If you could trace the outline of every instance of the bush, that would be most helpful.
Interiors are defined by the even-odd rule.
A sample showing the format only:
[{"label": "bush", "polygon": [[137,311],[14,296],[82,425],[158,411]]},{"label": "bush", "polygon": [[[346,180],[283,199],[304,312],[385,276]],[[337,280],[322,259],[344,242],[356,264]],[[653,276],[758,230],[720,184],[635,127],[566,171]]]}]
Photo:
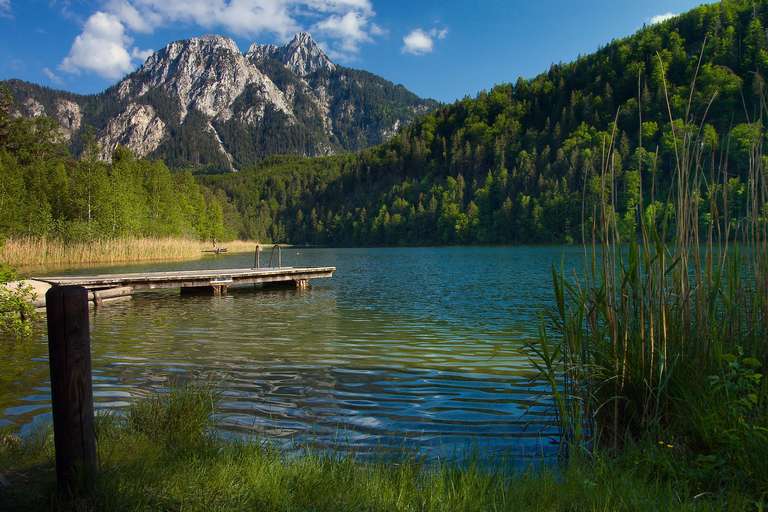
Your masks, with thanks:
[{"label": "bush", "polygon": [[22,339],[31,337],[33,333],[34,322],[37,317],[33,302],[36,297],[33,288],[21,282],[14,284],[8,284],[13,280],[19,279],[15,270],[5,264],[0,264],[0,333],[14,339]]}]

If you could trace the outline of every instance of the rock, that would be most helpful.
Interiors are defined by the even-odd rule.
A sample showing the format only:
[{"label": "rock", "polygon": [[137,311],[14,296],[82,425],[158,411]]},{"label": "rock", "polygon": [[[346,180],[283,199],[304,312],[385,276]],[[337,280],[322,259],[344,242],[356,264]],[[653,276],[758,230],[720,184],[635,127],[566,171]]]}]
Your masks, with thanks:
[{"label": "rock", "polygon": [[166,126],[163,120],[158,117],[152,106],[140,104],[131,103],[123,112],[109,122],[105,131],[99,135],[100,157],[106,161],[111,161],[112,154],[116,147],[120,145],[130,148],[138,157],[144,157],[156,150],[161,143],[166,133]]},{"label": "rock", "polygon": [[17,290],[21,287],[28,286],[32,288],[34,295],[33,305],[36,307],[45,307],[45,295],[51,287],[51,284],[36,280],[21,280],[19,281],[11,281],[0,285],[12,291]]},{"label": "rock", "polygon": [[335,71],[336,66],[328,57],[307,32],[298,32],[287,45],[280,47],[273,45],[265,45],[253,44],[249,49],[247,56],[250,60],[258,64],[267,58],[278,60],[299,77],[305,77],[320,70]]},{"label": "rock", "polygon": [[78,104],[70,100],[64,99],[59,99],[56,103],[56,118],[61,126],[65,140],[71,140],[72,136],[81,129],[82,115],[80,107]]}]

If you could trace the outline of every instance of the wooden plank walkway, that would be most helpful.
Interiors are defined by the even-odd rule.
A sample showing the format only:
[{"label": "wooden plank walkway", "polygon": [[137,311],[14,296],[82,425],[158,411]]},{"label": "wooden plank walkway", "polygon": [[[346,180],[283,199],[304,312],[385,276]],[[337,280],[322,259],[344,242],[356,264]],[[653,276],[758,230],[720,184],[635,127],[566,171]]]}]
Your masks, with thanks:
[{"label": "wooden plank walkway", "polygon": [[77,276],[57,276],[37,277],[33,279],[55,286],[72,285],[82,286],[90,290],[96,290],[120,287],[130,287],[136,290],[146,290],[170,288],[180,288],[184,291],[211,292],[216,295],[225,294],[229,286],[262,284],[266,285],[282,283],[305,289],[311,279],[328,278],[332,277],[336,267],[278,267],[276,268],[251,268],[192,270],[161,272],[147,272]]}]

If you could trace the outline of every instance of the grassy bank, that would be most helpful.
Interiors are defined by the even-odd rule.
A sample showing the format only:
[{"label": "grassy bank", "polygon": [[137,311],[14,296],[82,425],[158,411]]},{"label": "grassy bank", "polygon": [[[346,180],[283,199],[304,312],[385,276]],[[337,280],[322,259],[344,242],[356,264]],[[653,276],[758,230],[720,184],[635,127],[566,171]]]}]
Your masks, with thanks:
[{"label": "grassy bank", "polygon": [[[66,242],[56,239],[28,237],[7,239],[0,246],[0,261],[15,267],[27,267],[66,264],[104,264],[130,262],[198,259],[206,254],[201,251],[213,248],[212,242],[178,238],[146,238],[100,239],[83,242]],[[252,252],[255,247],[255,242],[237,240],[219,243],[219,247],[226,247],[230,253],[239,252]]]},{"label": "grassy bank", "polygon": [[209,418],[215,404],[208,392],[187,388],[135,403],[124,416],[99,416],[97,433],[100,468],[94,497],[69,503],[55,496],[53,445],[49,430],[22,441],[12,435],[0,436],[0,482],[0,510],[103,510],[120,511],[193,510],[324,511],[509,511],[600,510],[746,510],[753,504],[738,492],[695,497],[701,490],[681,482],[656,479],[653,464],[638,464],[640,452],[647,461],[672,463],[679,455],[666,447],[649,446],[621,459],[599,457],[570,466],[564,473],[544,472],[513,473],[502,467],[469,465],[461,467],[423,463],[409,458],[399,462],[360,462],[351,457],[337,458],[308,453],[290,458],[261,444],[227,442],[211,437]]}]

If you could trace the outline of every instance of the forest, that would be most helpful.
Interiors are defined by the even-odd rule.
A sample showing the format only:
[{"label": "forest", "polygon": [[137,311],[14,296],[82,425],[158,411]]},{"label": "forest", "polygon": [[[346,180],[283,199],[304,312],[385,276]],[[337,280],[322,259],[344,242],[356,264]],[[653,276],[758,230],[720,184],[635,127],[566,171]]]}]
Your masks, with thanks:
[{"label": "forest", "polygon": [[[205,174],[203,169],[170,169],[160,161],[140,160],[119,148],[110,164],[97,161],[84,139],[82,155],[75,159],[58,140],[56,129],[47,119],[24,120],[13,117],[7,94],[0,106],[0,236],[54,237],[69,240],[134,236],[173,236],[206,239],[238,238],[301,244],[350,245],[569,243],[580,241],[602,191],[597,172],[610,160],[614,175],[613,202],[622,232],[630,237],[637,232],[636,206],[641,199],[653,216],[670,211],[669,195],[677,151],[686,134],[701,133],[704,175],[717,175],[718,189],[701,190],[704,204],[708,194],[728,194],[731,218],[744,214],[748,194],[745,176],[753,147],[764,138],[765,79],[768,72],[768,1],[728,0],[699,8],[610,44],[571,63],[557,64],[535,78],[502,85],[424,115],[383,144],[357,152],[325,157],[272,156],[238,173]],[[702,207],[700,223],[712,213]]]},{"label": "forest", "polygon": [[74,158],[67,149],[55,123],[46,117],[31,119],[12,116],[13,106],[8,91],[0,91],[0,216],[0,240],[15,237],[55,238],[70,242],[135,237],[173,237],[202,239],[231,238],[237,235],[225,224],[225,216],[236,214],[228,211],[228,199],[200,185],[190,172],[172,172],[163,162],[137,159],[127,150],[118,147],[110,164],[97,160],[95,144],[88,142],[81,158]]},{"label": "forest", "polygon": [[762,116],[768,60],[768,1],[728,0],[699,8],[661,24],[645,27],[631,37],[614,41],[593,54],[566,64],[557,64],[536,78],[503,85],[443,107],[403,129],[389,142],[354,154],[314,159],[295,157],[271,158],[237,175],[206,176],[203,183],[226,193],[242,215],[238,232],[244,237],[303,243],[339,245],[534,243],[580,241],[583,226],[592,224],[591,213],[600,190],[597,175],[603,163],[612,159],[616,181],[616,214],[625,219],[620,228],[630,236],[637,225],[632,213],[640,197],[660,216],[670,208],[668,197],[676,149],[687,133],[702,132],[706,152],[705,174],[726,171],[719,181],[730,197],[733,217],[744,211],[746,196],[745,176],[751,149],[764,135]]}]

